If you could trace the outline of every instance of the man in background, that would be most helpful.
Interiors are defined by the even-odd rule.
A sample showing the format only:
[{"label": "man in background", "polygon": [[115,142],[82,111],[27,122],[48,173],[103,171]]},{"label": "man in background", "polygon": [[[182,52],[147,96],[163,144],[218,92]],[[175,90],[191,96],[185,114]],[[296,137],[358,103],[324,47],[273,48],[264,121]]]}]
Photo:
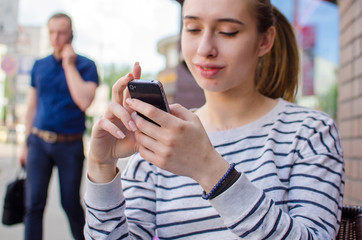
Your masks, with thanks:
[{"label": "man in background", "polygon": [[76,54],[71,44],[73,38],[72,21],[70,17],[63,13],[57,13],[48,19],[48,27],[50,40],[53,50],[52,54],[35,62],[31,74],[31,85],[28,95],[28,104],[25,123],[27,140],[20,158],[20,163],[26,166],[27,175],[26,188],[25,240],[42,239],[43,229],[43,215],[46,203],[48,187],[54,165],[58,170],[60,186],[61,204],[67,215],[73,237],[77,239],[83,239],[84,213],[80,200],[80,188],[82,176],[84,158],[83,141],[82,137],[85,130],[85,112],[93,100],[98,83],[98,76],[95,64],[92,60]]}]

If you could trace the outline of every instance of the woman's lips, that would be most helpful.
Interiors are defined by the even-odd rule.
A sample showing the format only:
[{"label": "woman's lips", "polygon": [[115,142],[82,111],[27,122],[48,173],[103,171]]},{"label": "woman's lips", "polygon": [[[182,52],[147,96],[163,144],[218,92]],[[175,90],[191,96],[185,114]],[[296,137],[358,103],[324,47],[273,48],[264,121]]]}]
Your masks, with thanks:
[{"label": "woman's lips", "polygon": [[213,65],[196,65],[197,69],[201,76],[205,77],[206,78],[211,78],[216,76],[216,75],[224,68],[219,66]]}]

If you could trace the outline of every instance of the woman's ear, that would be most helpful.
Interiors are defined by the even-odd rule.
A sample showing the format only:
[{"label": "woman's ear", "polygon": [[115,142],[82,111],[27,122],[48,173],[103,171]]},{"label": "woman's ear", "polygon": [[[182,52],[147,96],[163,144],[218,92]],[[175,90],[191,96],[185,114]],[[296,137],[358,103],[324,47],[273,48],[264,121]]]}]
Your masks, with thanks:
[{"label": "woman's ear", "polygon": [[259,48],[259,52],[258,56],[260,57],[264,55],[270,51],[273,46],[275,38],[276,32],[276,30],[274,26],[272,26],[264,33],[263,33],[260,39]]}]

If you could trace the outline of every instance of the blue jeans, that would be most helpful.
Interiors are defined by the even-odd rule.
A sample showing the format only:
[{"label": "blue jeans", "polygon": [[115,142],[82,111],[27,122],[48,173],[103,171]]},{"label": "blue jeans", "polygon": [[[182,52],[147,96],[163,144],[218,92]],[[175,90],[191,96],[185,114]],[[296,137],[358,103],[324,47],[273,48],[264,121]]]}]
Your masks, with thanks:
[{"label": "blue jeans", "polygon": [[26,185],[26,204],[25,227],[25,240],[41,240],[43,232],[43,215],[46,203],[49,182],[55,165],[58,169],[60,188],[61,204],[67,215],[73,237],[76,239],[84,239],[83,231],[85,220],[84,211],[80,201],[80,188],[82,176],[84,158],[83,141],[79,140],[70,142],[48,143],[35,135],[31,134],[27,139],[28,149],[28,153],[26,167],[27,174]]}]

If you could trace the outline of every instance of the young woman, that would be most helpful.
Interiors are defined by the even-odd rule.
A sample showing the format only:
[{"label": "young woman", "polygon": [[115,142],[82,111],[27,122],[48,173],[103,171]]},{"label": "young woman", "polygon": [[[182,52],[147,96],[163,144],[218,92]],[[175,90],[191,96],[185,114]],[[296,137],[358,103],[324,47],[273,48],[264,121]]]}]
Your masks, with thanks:
[{"label": "young woman", "polygon": [[[293,31],[285,17],[266,0],[185,0],[183,10],[182,51],[188,67],[199,85],[205,92],[206,104],[195,111],[188,110],[177,104],[170,106],[172,115],[138,100],[130,99],[128,93],[123,94],[127,83],[141,75],[140,65],[136,64],[132,73],[119,79],[113,88],[112,102],[101,120],[94,126],[88,160],[88,176],[85,200],[87,207],[87,221],[85,233],[87,239],[151,239],[156,236],[161,239],[333,239],[339,230],[344,183],[344,166],[339,134],[334,121],[327,115],[318,111],[301,107],[292,103],[296,92],[298,73],[298,52]],[[121,177],[116,166],[118,158],[133,155]],[[145,115],[162,127],[149,122],[138,116],[136,111]]]}]

